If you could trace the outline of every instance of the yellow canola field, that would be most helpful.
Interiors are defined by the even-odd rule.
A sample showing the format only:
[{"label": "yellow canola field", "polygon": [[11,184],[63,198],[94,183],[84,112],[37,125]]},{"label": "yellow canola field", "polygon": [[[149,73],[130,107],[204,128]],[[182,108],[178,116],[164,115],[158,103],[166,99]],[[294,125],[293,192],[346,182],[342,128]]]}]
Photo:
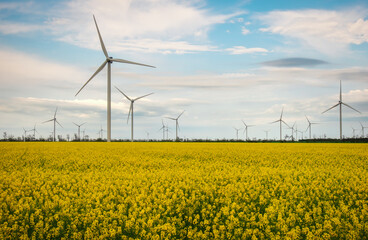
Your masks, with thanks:
[{"label": "yellow canola field", "polygon": [[233,239],[368,239],[368,144],[240,143],[0,143],[0,239]]}]

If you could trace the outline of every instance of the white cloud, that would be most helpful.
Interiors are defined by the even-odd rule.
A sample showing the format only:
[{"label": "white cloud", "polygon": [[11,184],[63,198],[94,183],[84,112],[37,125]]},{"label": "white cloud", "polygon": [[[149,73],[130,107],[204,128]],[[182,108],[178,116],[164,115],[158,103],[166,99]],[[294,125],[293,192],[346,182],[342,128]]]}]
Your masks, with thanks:
[{"label": "white cloud", "polygon": [[368,9],[359,9],[343,10],[339,11],[325,10],[315,10],[277,11],[273,11],[258,17],[268,27],[261,29],[261,31],[274,33],[289,37],[295,38],[299,40],[304,44],[310,47],[314,48],[323,53],[332,55],[346,51],[348,48],[349,44],[361,44],[368,41],[368,20],[364,20],[368,14]]},{"label": "white cloud", "polygon": [[243,35],[247,35],[246,34],[250,33],[250,32],[246,27],[242,26],[241,31]]},{"label": "white cloud", "polygon": [[[133,45],[133,50],[142,50],[141,44],[145,42],[152,43],[145,46],[144,49],[149,49],[153,52],[169,53],[182,53],[196,51],[206,51],[206,48],[211,50],[211,47],[204,46],[192,42],[202,42],[206,39],[208,31],[216,24],[224,23],[231,18],[241,14],[241,12],[230,14],[213,14],[204,8],[200,8],[196,5],[196,1],[186,1],[188,2],[163,0],[111,1],[107,3],[96,0],[73,0],[62,6],[57,10],[53,12],[54,17],[48,23],[55,35],[60,36],[60,40],[83,47],[91,48],[95,48],[99,45],[95,27],[93,23],[92,12],[96,16],[102,36],[108,49],[117,49],[123,45]],[[105,7],[112,4],[114,7]],[[167,49],[163,48],[166,44]]]},{"label": "white cloud", "polygon": [[5,34],[16,34],[30,32],[41,30],[43,27],[40,25],[25,24],[21,23],[16,23],[4,21],[0,21],[0,33]]},{"label": "white cloud", "polygon": [[236,55],[243,54],[260,53],[265,53],[270,52],[266,49],[262,48],[247,48],[243,46],[233,46],[235,47],[224,49],[227,51],[231,54]]}]

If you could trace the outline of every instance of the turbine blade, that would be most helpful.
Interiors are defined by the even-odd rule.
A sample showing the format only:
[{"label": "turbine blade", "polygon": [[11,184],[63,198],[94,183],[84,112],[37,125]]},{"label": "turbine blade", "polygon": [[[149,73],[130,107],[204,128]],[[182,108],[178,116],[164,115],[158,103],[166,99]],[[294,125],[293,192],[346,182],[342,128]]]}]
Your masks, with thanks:
[{"label": "turbine blade", "polygon": [[63,127],[55,118],[55,120],[58,124],[60,126],[63,128]]},{"label": "turbine blade", "polygon": [[150,95],[154,94],[155,93],[150,93],[148,94],[147,94],[143,96],[136,98],[133,100],[135,101],[139,99],[143,98]]},{"label": "turbine blade", "polygon": [[129,121],[129,119],[132,109],[133,102],[131,102],[128,115],[127,120],[127,124]]},{"label": "turbine blade", "polygon": [[106,59],[103,63],[97,70],[90,78],[81,88],[75,95],[76,97],[82,89],[98,74],[105,66],[107,64],[107,60]]},{"label": "turbine blade", "polygon": [[180,126],[178,121],[178,129],[180,132]]},{"label": "turbine blade", "polygon": [[307,116],[305,114],[305,116],[307,120],[309,124],[310,122]]},{"label": "turbine blade", "polygon": [[290,128],[291,128],[285,121],[281,120],[284,124]]},{"label": "turbine blade", "polygon": [[341,80],[340,81],[340,97],[339,95],[340,99],[340,102],[342,102],[342,93]]},{"label": "turbine blade", "polygon": [[79,125],[73,122],[73,124],[79,127]]},{"label": "turbine blade", "polygon": [[179,119],[181,115],[185,112],[185,110],[176,118]]},{"label": "turbine blade", "polygon": [[283,115],[283,111],[284,107],[283,106],[282,111],[280,117],[281,120]]},{"label": "turbine blade", "polygon": [[57,113],[58,108],[57,106],[54,114],[54,118],[55,118]]},{"label": "turbine blade", "polygon": [[124,93],[118,88],[115,86],[114,87],[121,93],[130,101],[132,101],[132,99],[131,99]]},{"label": "turbine blade", "polygon": [[334,108],[340,104],[341,103],[337,103],[337,104],[331,107],[323,112],[322,113],[322,114]]},{"label": "turbine blade", "polygon": [[269,123],[271,124],[275,123],[280,121],[281,120],[276,120],[276,121]]},{"label": "turbine blade", "polygon": [[80,125],[81,126],[87,123],[85,122]]},{"label": "turbine blade", "polygon": [[247,127],[246,123],[242,120],[241,120],[246,127]]},{"label": "turbine blade", "polygon": [[155,66],[147,65],[148,64],[143,64],[139,63],[126,60],[122,59],[113,58],[112,60],[111,58],[111,61],[116,62],[131,64],[144,66],[149,67],[156,68]]},{"label": "turbine blade", "polygon": [[101,46],[103,51],[106,58],[108,58],[108,54],[103,41],[98,27],[97,22],[94,15],[93,16],[94,20],[98,34]]},{"label": "turbine blade", "polygon": [[345,103],[341,102],[342,104],[352,109],[361,114],[362,113],[349,105]]},{"label": "turbine blade", "polygon": [[43,122],[42,123],[50,122],[54,120],[55,119],[51,119]]}]

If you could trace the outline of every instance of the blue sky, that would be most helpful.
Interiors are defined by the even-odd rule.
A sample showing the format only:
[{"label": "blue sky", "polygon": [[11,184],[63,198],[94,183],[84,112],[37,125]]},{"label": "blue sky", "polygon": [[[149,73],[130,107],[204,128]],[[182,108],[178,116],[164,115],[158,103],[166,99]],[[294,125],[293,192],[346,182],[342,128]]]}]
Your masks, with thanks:
[{"label": "blue sky", "polygon": [[[22,128],[31,129],[36,122],[39,134],[45,137],[52,131],[52,123],[40,124],[51,118],[57,106],[59,107],[58,119],[64,128],[58,128],[57,133],[63,135],[76,133],[77,129],[72,122],[85,123],[86,134],[95,138],[101,125],[106,130],[106,70],[101,71],[78,96],[73,96],[105,60],[100,46],[92,15],[95,15],[108,52],[113,57],[154,65],[155,69],[116,63],[112,64],[112,82],[129,96],[135,97],[152,92],[156,93],[135,103],[135,137],[144,139],[148,131],[151,138],[161,138],[160,128],[162,118],[171,128],[170,138],[174,138],[176,123],[164,117],[174,117],[187,110],[180,119],[180,136],[190,138],[235,138],[235,128],[243,127],[242,121],[255,126],[249,129],[249,138],[264,138],[266,129],[270,138],[277,138],[279,133],[278,124],[268,124],[278,119],[284,107],[284,120],[290,125],[296,124],[299,130],[304,131],[308,125],[304,115],[321,124],[313,125],[313,135],[319,136],[338,137],[338,110],[334,109],[324,114],[322,112],[338,102],[339,83],[342,79],[343,101],[360,110],[362,115],[344,107],[344,136],[352,136],[352,128],[361,129],[359,122],[368,127],[368,5],[363,1],[250,1],[215,1],[193,0],[186,1],[164,0],[100,1],[71,0],[67,1],[0,1],[0,131],[17,136],[22,134]],[[112,138],[130,138],[130,125],[126,121],[130,103],[113,88],[112,95]],[[284,127],[283,132],[290,135],[291,131]],[[244,138],[242,129],[240,137]]]}]

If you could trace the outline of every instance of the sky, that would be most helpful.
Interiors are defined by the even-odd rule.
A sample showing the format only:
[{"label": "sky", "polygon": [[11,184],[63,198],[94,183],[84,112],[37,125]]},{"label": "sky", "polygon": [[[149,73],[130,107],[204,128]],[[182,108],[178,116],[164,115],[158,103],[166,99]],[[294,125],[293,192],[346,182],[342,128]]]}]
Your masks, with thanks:
[{"label": "sky", "polygon": [[[107,0],[62,0],[6,1],[0,0],[0,131],[16,137],[23,135],[23,128],[31,130],[36,123],[37,137],[48,137],[53,130],[53,122],[41,123],[52,118],[58,106],[57,118],[63,128],[57,126],[57,135],[74,135],[78,129],[73,123],[87,123],[80,128],[91,138],[97,138],[99,129],[106,129],[107,67],[103,70],[76,96],[77,92],[105,60],[93,19],[94,13],[109,56],[151,65],[155,68],[119,63],[112,63],[112,84],[132,98],[155,92],[134,102],[134,134],[136,138],[162,139],[162,121],[170,127],[169,138],[175,138],[175,122],[166,117],[175,118],[185,110],[179,121],[179,138],[226,139],[236,138],[235,128],[241,128],[238,138],[245,139],[243,122],[254,127],[247,128],[249,138],[266,138],[266,130],[270,139],[279,138],[279,124],[270,122],[278,120],[283,109],[283,120],[291,127],[294,123],[299,131],[298,137],[307,136],[307,115],[310,121],[320,124],[312,125],[312,135],[316,137],[325,136],[333,138],[339,137],[339,115],[337,107],[323,114],[325,110],[339,102],[339,85],[341,80],[343,102],[360,111],[360,113],[343,106],[343,136],[352,137],[354,127],[356,135],[361,135],[361,125],[368,127],[368,2],[360,0],[311,0],[307,1],[237,0],[231,1],[207,0]],[[127,121],[130,102],[113,87],[112,92],[112,139],[130,139],[130,125]],[[291,135],[291,130],[284,124],[283,135]]]}]

